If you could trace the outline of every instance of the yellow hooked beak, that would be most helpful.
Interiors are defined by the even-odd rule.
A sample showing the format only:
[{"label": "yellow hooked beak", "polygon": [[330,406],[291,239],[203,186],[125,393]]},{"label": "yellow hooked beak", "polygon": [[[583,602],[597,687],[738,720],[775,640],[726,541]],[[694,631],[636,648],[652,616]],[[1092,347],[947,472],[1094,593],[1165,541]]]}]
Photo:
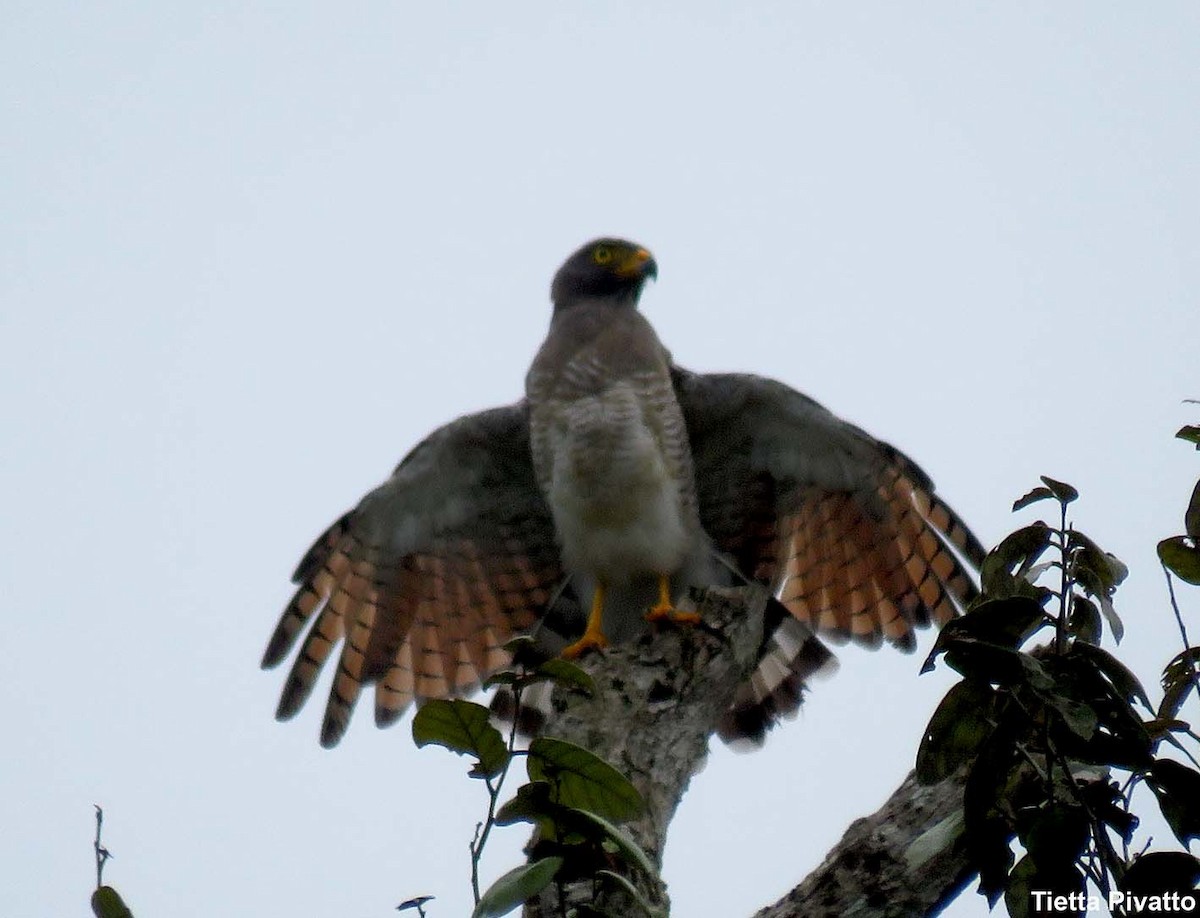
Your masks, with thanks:
[{"label": "yellow hooked beak", "polygon": [[657,278],[657,264],[649,251],[643,248],[637,248],[624,257],[613,270],[617,275],[624,278],[641,277]]}]

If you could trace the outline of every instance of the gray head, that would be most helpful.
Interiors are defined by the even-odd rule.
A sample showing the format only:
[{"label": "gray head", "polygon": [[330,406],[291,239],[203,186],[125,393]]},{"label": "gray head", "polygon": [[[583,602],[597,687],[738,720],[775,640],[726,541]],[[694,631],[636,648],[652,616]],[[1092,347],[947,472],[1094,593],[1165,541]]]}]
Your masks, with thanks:
[{"label": "gray head", "polygon": [[570,256],[554,276],[551,288],[551,298],[557,310],[585,299],[611,298],[618,304],[636,305],[645,281],[657,277],[657,265],[649,251],[633,242],[614,238],[600,238],[586,244]]}]

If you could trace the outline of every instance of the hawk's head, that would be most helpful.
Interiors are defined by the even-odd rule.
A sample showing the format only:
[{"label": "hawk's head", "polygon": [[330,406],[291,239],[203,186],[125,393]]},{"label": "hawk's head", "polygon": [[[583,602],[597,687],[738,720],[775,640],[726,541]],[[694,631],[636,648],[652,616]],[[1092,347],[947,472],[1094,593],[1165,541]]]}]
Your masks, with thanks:
[{"label": "hawk's head", "polygon": [[610,298],[619,303],[636,304],[646,279],[657,276],[657,265],[649,251],[635,243],[615,238],[601,238],[588,243],[571,255],[555,275],[551,289],[551,298],[557,309],[585,299]]}]

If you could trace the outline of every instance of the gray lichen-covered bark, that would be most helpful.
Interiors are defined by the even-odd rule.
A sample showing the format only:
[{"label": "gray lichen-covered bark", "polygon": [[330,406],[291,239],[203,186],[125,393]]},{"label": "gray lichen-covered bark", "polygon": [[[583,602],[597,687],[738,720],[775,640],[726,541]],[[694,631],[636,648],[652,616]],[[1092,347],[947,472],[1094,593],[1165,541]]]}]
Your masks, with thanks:
[{"label": "gray lichen-covered bark", "polygon": [[[695,628],[665,628],[585,662],[598,687],[593,698],[558,693],[542,733],[582,745],[621,769],[640,790],[647,804],[646,814],[626,827],[655,863],[661,866],[668,826],[692,775],[702,766],[712,733],[740,683],[754,668],[761,639],[765,597],[755,589],[712,590],[705,593],[699,607],[704,624]],[[969,873],[961,839],[961,784],[952,780],[932,788],[918,787],[912,774],[878,813],[854,823],[818,870],[777,903],[755,917],[841,915],[881,916],[934,914],[966,883]],[[559,903],[559,889],[552,887],[526,906],[525,918],[553,918],[563,913],[561,906],[594,902],[592,884],[575,884],[564,889],[564,903]],[[603,890],[596,904],[612,915],[639,914],[633,905]],[[666,908],[666,892],[634,877],[643,895]]]},{"label": "gray lichen-covered bark", "polygon": [[756,913],[754,918],[905,918],[936,914],[957,895],[972,876],[965,850],[962,816],[962,778],[958,775],[934,786],[922,787],[911,772],[890,799],[875,814],[855,821],[817,869],[778,902]]},{"label": "gray lichen-covered bark", "polygon": [[[708,590],[699,608],[703,624],[694,628],[670,627],[656,629],[633,644],[616,647],[585,662],[597,685],[593,698],[557,694],[542,733],[582,745],[620,769],[640,791],[646,803],[645,815],[625,827],[659,867],[669,824],[692,775],[702,766],[714,727],[730,703],[739,683],[753,670],[761,641],[765,595],[756,590]],[[526,908],[526,916],[559,916],[558,890],[552,888]],[[567,904],[592,901],[592,891],[589,883],[566,890]],[[665,889],[652,889],[635,877],[646,898],[667,905]],[[606,904],[616,915],[631,907],[611,899]]]}]

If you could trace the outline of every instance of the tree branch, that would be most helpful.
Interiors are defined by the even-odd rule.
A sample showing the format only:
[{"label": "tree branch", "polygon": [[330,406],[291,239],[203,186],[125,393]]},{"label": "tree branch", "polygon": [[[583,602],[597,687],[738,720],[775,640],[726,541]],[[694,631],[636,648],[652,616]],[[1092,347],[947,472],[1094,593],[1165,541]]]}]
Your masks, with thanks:
[{"label": "tree branch", "polygon": [[[711,589],[704,593],[698,605],[703,624],[694,628],[655,628],[634,643],[614,648],[585,662],[598,687],[592,698],[557,691],[542,732],[584,746],[623,771],[637,787],[648,805],[644,815],[626,827],[656,865],[661,865],[668,826],[692,775],[702,767],[715,726],[732,701],[738,685],[753,671],[761,642],[765,596],[759,589]],[[961,839],[961,778],[930,788],[919,787],[911,773],[891,799],[875,815],[855,822],[817,870],[778,903],[758,913],[757,918],[780,918],[787,915],[933,915],[960,890],[970,876]],[[566,908],[595,901],[591,883],[574,883],[561,890],[553,886],[525,906],[525,918],[557,918]],[[615,914],[640,914],[620,893],[603,891],[594,904]],[[669,905],[665,888],[633,876],[642,895],[665,908]]]},{"label": "tree branch", "polygon": [[875,918],[904,918],[937,915],[975,875],[966,856],[961,805],[966,772],[961,772],[936,785],[921,787],[912,771],[878,812],[853,822],[837,845],[828,853],[820,866],[775,904],[757,912],[753,918],[835,918],[855,916]]},{"label": "tree branch", "polygon": [[[594,697],[556,692],[542,733],[584,746],[622,771],[640,791],[647,805],[645,814],[625,827],[656,865],[661,866],[668,825],[693,773],[699,770],[707,754],[708,741],[718,721],[731,702],[738,685],[753,669],[761,641],[765,594],[753,589],[710,589],[698,607],[704,624],[694,627],[665,627],[650,629],[639,641],[607,650],[602,657],[589,657],[584,664],[597,683]],[[557,890],[552,888],[526,907],[526,918],[555,918],[561,913]],[[565,890],[568,906],[593,901],[591,884],[576,884]],[[652,887],[641,878],[631,878],[649,900],[667,906],[666,889]],[[612,895],[604,903],[618,914],[638,914],[628,902],[622,907]]]}]

